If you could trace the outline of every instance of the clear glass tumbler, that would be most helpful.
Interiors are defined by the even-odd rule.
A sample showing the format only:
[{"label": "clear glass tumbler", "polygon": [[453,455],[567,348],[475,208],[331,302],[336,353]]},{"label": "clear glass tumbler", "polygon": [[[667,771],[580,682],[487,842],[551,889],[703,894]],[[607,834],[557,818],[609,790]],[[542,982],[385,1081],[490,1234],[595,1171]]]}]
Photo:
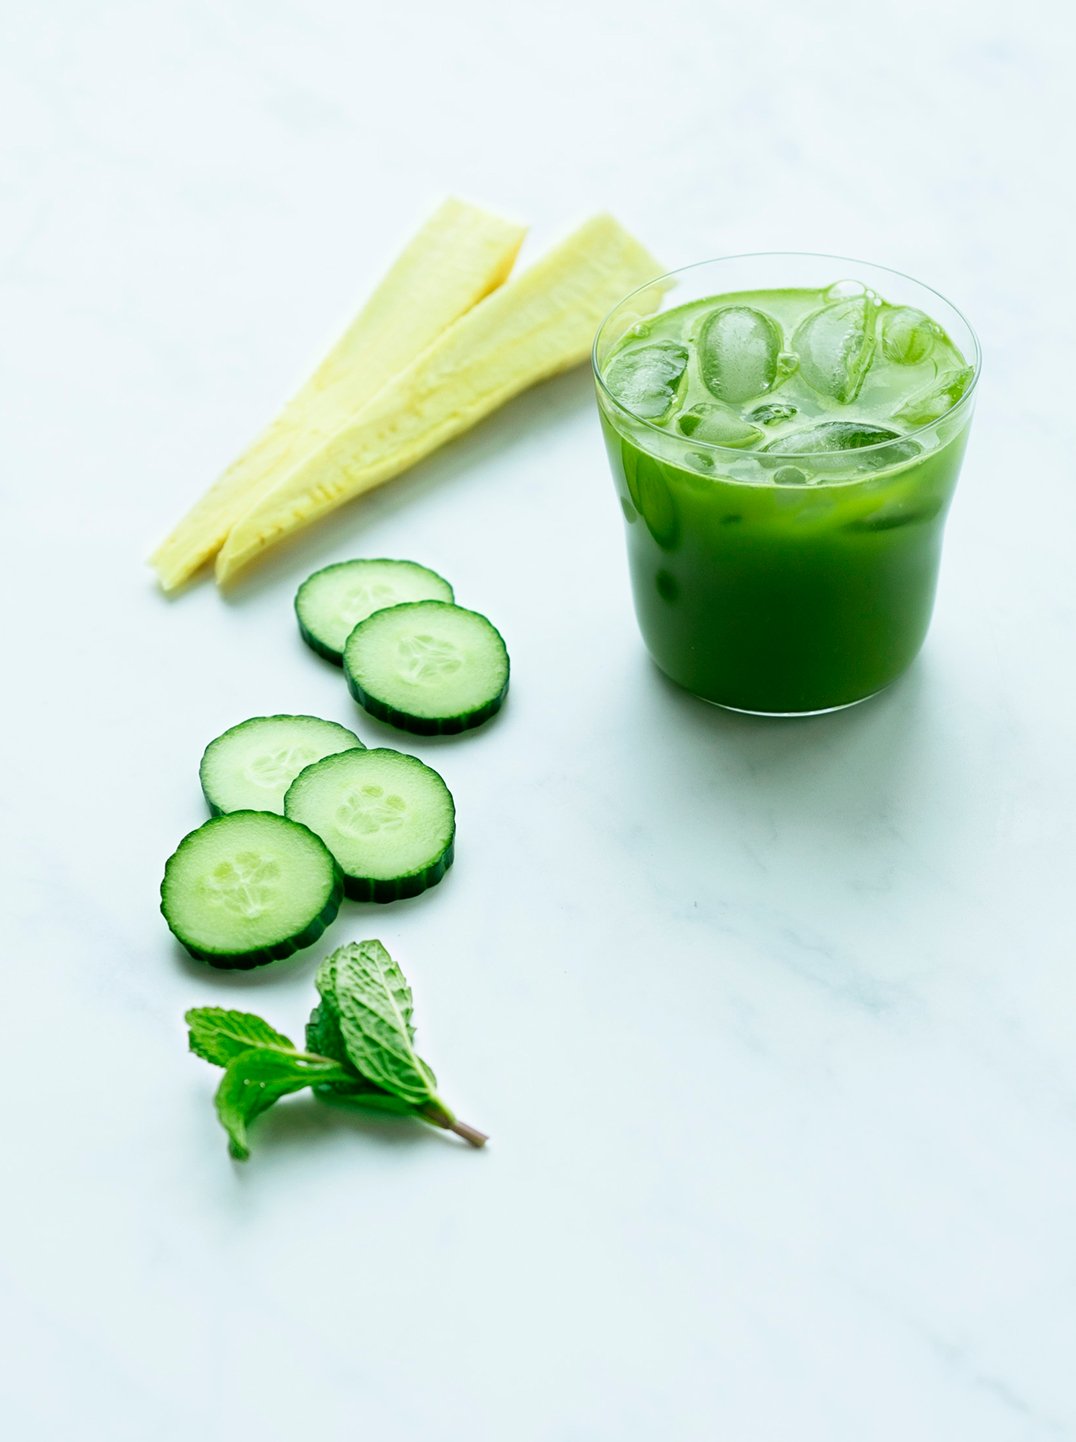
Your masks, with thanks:
[{"label": "clear glass tumbler", "polygon": [[[709,702],[756,714],[801,715],[842,708],[879,692],[906,670],[922,647],[932,613],[945,522],[966,445],[981,357],[977,338],[962,314],[939,294],[898,272],[844,257],[770,253],[717,259],[668,274],[624,298],[599,327],[593,354],[599,413],[624,518],[635,607],[644,641],[657,665],[673,680]],[[824,349],[839,332],[831,317],[783,336],[778,378],[739,412],[758,419],[755,449],[703,440],[704,426],[686,434],[689,418],[646,419],[615,396],[606,380],[607,365],[622,341],[633,347],[668,331],[655,317],[693,302],[684,337],[688,351],[714,309],[742,292],[825,292],[824,305],[857,309],[863,296],[879,309],[870,380],[852,398],[831,396],[779,443],[768,443],[763,416],[791,392],[786,380],[802,367],[809,378],[830,363]],[[879,387],[931,372],[914,320],[940,329],[939,355],[950,341],[964,363],[954,404],[935,416],[928,401],[894,394],[894,409],[904,414],[870,444],[871,425],[879,425]],[[828,434],[852,441],[828,451]],[[696,347],[688,365],[702,365]]]}]

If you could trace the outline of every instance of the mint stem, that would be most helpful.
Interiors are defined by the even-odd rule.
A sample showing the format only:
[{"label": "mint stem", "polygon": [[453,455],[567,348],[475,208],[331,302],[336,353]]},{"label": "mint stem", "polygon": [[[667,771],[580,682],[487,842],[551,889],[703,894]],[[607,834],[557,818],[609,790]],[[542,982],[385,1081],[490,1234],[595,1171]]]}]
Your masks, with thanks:
[{"label": "mint stem", "polygon": [[487,1135],[467,1124],[455,1119],[448,1128],[453,1132],[458,1135],[475,1148],[480,1148],[484,1146],[488,1139]]},{"label": "mint stem", "polygon": [[483,1147],[488,1139],[487,1135],[475,1128],[458,1120],[450,1110],[435,1098],[417,1111],[422,1118],[439,1128],[452,1131],[477,1149]]}]

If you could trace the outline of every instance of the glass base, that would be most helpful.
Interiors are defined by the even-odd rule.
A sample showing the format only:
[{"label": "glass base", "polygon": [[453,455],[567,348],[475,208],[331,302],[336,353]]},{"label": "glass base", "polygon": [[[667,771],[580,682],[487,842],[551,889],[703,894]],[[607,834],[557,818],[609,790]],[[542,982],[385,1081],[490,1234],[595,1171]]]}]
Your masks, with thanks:
[{"label": "glass base", "polygon": [[888,687],[883,687],[876,691],[854,700],[833,706],[810,710],[782,712],[766,711],[737,707],[701,696],[697,698],[717,708],[736,714],[774,719],[796,719],[833,714],[858,706],[882,693]]}]

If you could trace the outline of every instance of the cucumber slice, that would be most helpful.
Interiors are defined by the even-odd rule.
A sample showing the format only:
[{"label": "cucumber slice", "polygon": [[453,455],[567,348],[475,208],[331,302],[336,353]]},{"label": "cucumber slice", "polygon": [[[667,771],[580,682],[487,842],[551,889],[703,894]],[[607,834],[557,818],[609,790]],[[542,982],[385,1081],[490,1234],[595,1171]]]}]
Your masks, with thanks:
[{"label": "cucumber slice", "polygon": [[203,793],[213,816],[241,810],[270,811],[283,814],[284,793],[301,770],[321,757],[364,745],[347,727],[315,717],[302,715],[277,715],[252,718],[233,726],[209,743],[201,760],[199,774]]},{"label": "cucumber slice", "polygon": [[337,865],[322,840],[303,825],[269,812],[238,811],[209,820],[184,838],[166,864],[161,890],[161,910],[171,931],[191,955],[219,968],[249,969],[286,956],[313,943],[337,915],[343,894],[343,879]]},{"label": "cucumber slice", "polygon": [[453,860],[455,814],[452,796],[439,774],[414,757],[386,748],[341,752],[310,765],[294,780],[285,797],[285,815],[303,824],[323,839],[343,872],[345,892],[357,900],[387,902],[416,895],[441,880]]},{"label": "cucumber slice", "polygon": [[479,725],[501,709],[509,686],[509,658],[501,635],[484,616],[452,604],[428,601],[403,604],[379,611],[357,625],[348,638],[344,654],[345,675],[352,695],[372,716],[419,734],[455,734]]},{"label": "cucumber slice", "polygon": [[425,567],[406,560],[360,559],[334,564],[315,572],[300,586],[295,599],[295,609],[302,637],[317,653],[337,664],[342,664],[344,646],[353,627],[377,610],[403,603],[424,600],[454,601],[453,589],[441,576]]}]

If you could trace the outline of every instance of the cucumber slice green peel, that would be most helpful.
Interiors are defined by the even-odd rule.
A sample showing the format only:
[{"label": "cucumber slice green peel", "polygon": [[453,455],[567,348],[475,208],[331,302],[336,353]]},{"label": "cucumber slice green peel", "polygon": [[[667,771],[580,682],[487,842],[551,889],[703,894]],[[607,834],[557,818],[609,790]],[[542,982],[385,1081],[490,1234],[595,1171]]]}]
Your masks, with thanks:
[{"label": "cucumber slice green peel", "polygon": [[485,616],[443,601],[406,603],[380,610],[356,625],[345,644],[344,667],[348,687],[358,704],[374,717],[418,734],[456,734],[482,724],[500,710],[508,693],[510,662],[503,638]]},{"label": "cucumber slice green peel", "polygon": [[302,769],[322,757],[352,748],[362,748],[364,743],[347,727],[314,716],[285,714],[251,718],[230,728],[209,743],[201,760],[199,774],[202,790],[212,816],[243,810],[272,811],[282,815],[285,791]]},{"label": "cucumber slice green peel", "polygon": [[387,748],[341,752],[310,765],[294,780],[285,797],[285,814],[317,834],[331,851],[343,873],[346,894],[356,900],[385,903],[417,895],[441,881],[454,857],[455,811],[452,795],[438,773],[416,758]]},{"label": "cucumber slice green peel", "polygon": [[398,604],[430,599],[451,602],[455,597],[451,585],[433,570],[410,561],[385,559],[357,559],[333,564],[314,573],[300,586],[295,598],[295,609],[301,637],[316,653],[341,666],[345,644],[354,626],[378,610]]},{"label": "cucumber slice green peel", "polygon": [[161,890],[161,910],[171,931],[192,956],[222,969],[250,969],[287,956],[313,943],[337,915],[344,892],[343,877],[331,853],[320,838],[302,824],[268,812],[238,811],[209,820],[184,838],[166,864]]}]

